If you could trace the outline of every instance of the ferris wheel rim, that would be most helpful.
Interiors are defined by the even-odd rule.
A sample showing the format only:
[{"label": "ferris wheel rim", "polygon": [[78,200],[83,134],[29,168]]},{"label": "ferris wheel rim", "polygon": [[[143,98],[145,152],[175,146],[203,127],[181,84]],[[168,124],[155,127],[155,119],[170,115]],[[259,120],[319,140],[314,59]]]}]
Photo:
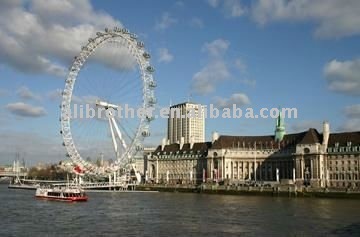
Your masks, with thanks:
[{"label": "ferris wheel rim", "polygon": [[135,58],[136,64],[141,74],[142,88],[142,103],[141,108],[146,109],[153,106],[156,101],[154,94],[154,89],[156,84],[153,77],[154,68],[150,64],[150,54],[145,50],[144,43],[138,40],[136,35],[123,28],[116,27],[112,30],[106,29],[102,32],[97,32],[95,38],[89,38],[88,43],[82,47],[80,53],[74,59],[65,82],[65,87],[62,93],[62,101],[60,106],[61,112],[60,123],[61,121],[61,128],[60,132],[63,139],[63,144],[67,150],[67,155],[75,165],[79,165],[83,167],[85,172],[91,174],[101,174],[116,171],[129,165],[131,157],[143,147],[141,143],[149,133],[149,124],[153,118],[144,117],[140,118],[135,135],[129,145],[127,150],[123,153],[121,157],[116,157],[115,162],[111,164],[108,170],[104,170],[103,167],[98,167],[82,158],[80,153],[75,146],[71,130],[71,125],[70,110],[74,86],[78,75],[87,60],[96,50],[99,47],[105,43],[114,40],[120,39],[127,43],[128,52]]}]

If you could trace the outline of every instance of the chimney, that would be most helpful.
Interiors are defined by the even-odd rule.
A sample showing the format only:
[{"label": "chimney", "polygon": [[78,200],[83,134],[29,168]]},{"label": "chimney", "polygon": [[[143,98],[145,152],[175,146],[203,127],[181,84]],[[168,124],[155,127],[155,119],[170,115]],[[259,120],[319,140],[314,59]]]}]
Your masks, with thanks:
[{"label": "chimney", "polygon": [[212,137],[212,143],[214,143],[217,139],[218,141],[219,136],[220,135],[216,132],[213,132]]},{"label": "chimney", "polygon": [[190,149],[192,149],[194,145],[194,138],[192,135],[190,138]]},{"label": "chimney", "polygon": [[185,141],[184,137],[181,137],[180,142],[180,151],[182,149],[184,144],[184,139]]},{"label": "chimney", "polygon": [[330,133],[330,127],[329,122],[325,121],[323,123],[323,142],[322,144],[325,151],[326,151],[328,144],[329,137]]},{"label": "chimney", "polygon": [[161,151],[163,151],[166,144],[166,138],[163,138],[162,140]]}]

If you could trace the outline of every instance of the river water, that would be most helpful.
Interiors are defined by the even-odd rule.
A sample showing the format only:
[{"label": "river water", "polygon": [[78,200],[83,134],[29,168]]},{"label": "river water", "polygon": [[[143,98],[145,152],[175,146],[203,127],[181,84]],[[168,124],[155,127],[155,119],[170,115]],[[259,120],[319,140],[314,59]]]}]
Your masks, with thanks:
[{"label": "river water", "polygon": [[360,200],[331,199],[270,197],[214,195],[183,193],[89,193],[89,202],[81,203],[67,203],[51,201],[38,200],[34,198],[34,191],[22,190],[8,190],[6,185],[0,185],[0,237],[15,236],[165,236],[307,236],[360,236]]}]

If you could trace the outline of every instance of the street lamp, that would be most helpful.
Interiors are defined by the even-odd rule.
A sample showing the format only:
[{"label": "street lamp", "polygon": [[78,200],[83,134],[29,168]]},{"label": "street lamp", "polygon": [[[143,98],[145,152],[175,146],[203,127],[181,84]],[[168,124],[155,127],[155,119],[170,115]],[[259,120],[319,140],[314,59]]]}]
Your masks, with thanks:
[{"label": "street lamp", "polygon": [[256,183],[256,157],[257,153],[256,146],[256,142],[255,140],[254,147],[255,151],[254,158],[254,180]]}]

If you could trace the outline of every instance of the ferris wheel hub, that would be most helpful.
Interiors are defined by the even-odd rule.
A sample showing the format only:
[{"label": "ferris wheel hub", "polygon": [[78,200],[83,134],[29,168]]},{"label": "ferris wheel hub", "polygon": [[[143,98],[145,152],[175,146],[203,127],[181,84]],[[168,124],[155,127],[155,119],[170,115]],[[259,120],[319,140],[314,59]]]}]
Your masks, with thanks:
[{"label": "ferris wheel hub", "polygon": [[96,99],[95,104],[96,106],[105,108],[106,109],[112,108],[113,109],[118,109],[119,107],[118,105],[112,104],[105,101],[97,100]]}]

